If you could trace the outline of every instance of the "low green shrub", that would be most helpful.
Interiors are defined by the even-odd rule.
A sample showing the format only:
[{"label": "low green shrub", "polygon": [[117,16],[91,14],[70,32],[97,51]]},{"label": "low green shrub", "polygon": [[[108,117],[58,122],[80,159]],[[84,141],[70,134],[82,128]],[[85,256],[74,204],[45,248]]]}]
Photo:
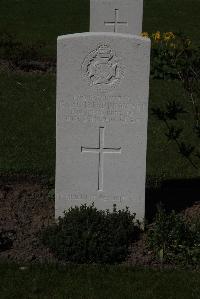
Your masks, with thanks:
[{"label": "low green shrub", "polygon": [[189,265],[197,267],[200,267],[200,222],[199,217],[192,218],[189,222],[183,215],[177,214],[174,212],[167,214],[164,210],[160,209],[156,216],[155,223],[152,225],[147,234],[147,244],[150,249],[154,252],[155,256],[159,258],[161,262],[164,262],[182,265],[186,266]]},{"label": "low green shrub", "polygon": [[199,70],[200,56],[200,47],[196,45],[193,45],[192,41],[186,36],[182,33],[164,32],[164,33],[158,31],[150,35],[146,32],[141,33],[143,37],[148,37],[152,40],[151,55],[151,77],[154,79],[173,80],[175,79],[182,80],[183,74],[190,77],[193,72],[197,74]]},{"label": "low green shrub", "polygon": [[59,218],[58,222],[41,233],[41,241],[46,246],[54,253],[57,258],[66,262],[81,263],[113,263],[122,262],[127,256],[130,244],[138,237],[139,229],[138,223],[135,220],[135,214],[132,215],[128,210],[123,210],[117,211],[115,206],[112,213],[108,211],[99,211],[93,206],[82,205],[79,209],[79,207],[72,208],[65,212],[63,218]]}]

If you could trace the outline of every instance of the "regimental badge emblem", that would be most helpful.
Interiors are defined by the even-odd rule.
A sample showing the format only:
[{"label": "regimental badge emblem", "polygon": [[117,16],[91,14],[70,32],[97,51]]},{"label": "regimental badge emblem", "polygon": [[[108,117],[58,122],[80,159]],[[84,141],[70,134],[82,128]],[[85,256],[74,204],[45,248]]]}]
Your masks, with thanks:
[{"label": "regimental badge emblem", "polygon": [[95,87],[103,91],[114,87],[119,84],[124,75],[124,71],[120,59],[116,55],[112,48],[108,44],[104,45],[99,45],[97,49],[91,52],[85,59],[82,65],[82,71],[84,76],[88,81],[90,86],[95,88]]}]

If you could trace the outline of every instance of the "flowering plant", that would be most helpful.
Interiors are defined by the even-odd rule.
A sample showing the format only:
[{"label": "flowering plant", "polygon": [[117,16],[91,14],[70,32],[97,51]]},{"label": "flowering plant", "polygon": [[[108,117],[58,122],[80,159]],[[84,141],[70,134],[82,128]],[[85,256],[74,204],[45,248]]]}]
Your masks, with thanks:
[{"label": "flowering plant", "polygon": [[157,79],[179,79],[178,70],[180,66],[184,66],[186,62],[185,59],[186,52],[190,51],[191,52],[193,51],[193,47],[190,39],[182,34],[176,34],[172,32],[166,32],[162,33],[159,31],[153,32],[155,33],[149,34],[148,32],[144,32],[140,35],[146,38],[150,38],[152,42],[151,63],[151,74],[152,78]]}]

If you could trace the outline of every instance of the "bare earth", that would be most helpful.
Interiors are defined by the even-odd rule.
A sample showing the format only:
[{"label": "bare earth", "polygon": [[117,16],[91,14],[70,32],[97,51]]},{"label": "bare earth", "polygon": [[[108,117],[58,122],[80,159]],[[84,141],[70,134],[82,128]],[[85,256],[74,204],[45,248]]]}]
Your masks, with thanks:
[{"label": "bare earth", "polygon": [[54,219],[54,201],[48,197],[48,189],[38,179],[30,178],[31,179],[23,178],[13,180],[8,183],[0,182],[0,232],[9,237],[13,242],[13,244],[8,244],[8,248],[4,248],[4,250],[0,251],[0,258],[18,261],[28,262],[29,261],[42,261],[45,259],[51,259],[51,255],[48,250],[41,246],[36,234],[41,229],[53,223]]},{"label": "bare earth", "polygon": [[[16,177],[11,179],[9,178],[0,178],[0,256],[0,260],[14,261],[19,263],[34,262],[43,262],[47,261],[52,262],[56,262],[56,260],[47,248],[42,246],[38,238],[37,233],[42,229],[54,223],[54,201],[50,195],[49,197],[49,187],[41,178],[29,177]],[[133,244],[130,256],[127,261],[131,265],[159,267],[159,263],[155,261],[151,252],[146,249],[145,242],[145,235],[143,235],[137,243]],[[183,212],[189,218],[195,215],[200,216],[200,202],[198,202]],[[6,240],[3,245],[1,239]]]}]

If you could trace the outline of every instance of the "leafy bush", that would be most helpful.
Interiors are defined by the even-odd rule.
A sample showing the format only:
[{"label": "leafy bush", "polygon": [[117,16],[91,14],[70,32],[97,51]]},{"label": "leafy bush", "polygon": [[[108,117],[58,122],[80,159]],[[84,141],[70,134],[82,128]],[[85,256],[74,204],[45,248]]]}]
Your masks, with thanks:
[{"label": "leafy bush", "polygon": [[115,206],[112,214],[110,211],[100,211],[95,208],[94,205],[90,206],[82,205],[79,209],[79,207],[72,208],[65,212],[63,218],[59,218],[58,223],[48,228],[42,232],[41,237],[42,243],[46,246],[50,248],[52,252],[56,255],[58,259],[68,262],[81,263],[114,263],[123,261],[127,256],[130,243],[138,236],[139,229],[137,224],[135,221],[135,214],[132,215],[128,210],[117,211]]},{"label": "leafy bush", "polygon": [[160,258],[161,262],[165,262],[186,265],[191,265],[195,266],[200,267],[200,219],[196,217],[188,221],[181,215],[176,214],[173,212],[170,214],[165,213],[165,211],[161,209],[158,213],[156,217],[155,222],[149,230],[147,236],[147,243],[149,248],[154,252],[155,256]]},{"label": "leafy bush", "polygon": [[182,79],[183,74],[188,75],[188,71],[191,72],[196,72],[195,68],[199,69],[200,57],[200,47],[193,45],[191,41],[188,37],[181,33],[175,34],[171,32],[166,32],[162,33],[158,31],[150,35],[146,32],[142,32],[142,36],[146,37],[150,37],[152,42],[151,57],[151,77],[154,79],[162,79],[166,80],[177,79]]}]

